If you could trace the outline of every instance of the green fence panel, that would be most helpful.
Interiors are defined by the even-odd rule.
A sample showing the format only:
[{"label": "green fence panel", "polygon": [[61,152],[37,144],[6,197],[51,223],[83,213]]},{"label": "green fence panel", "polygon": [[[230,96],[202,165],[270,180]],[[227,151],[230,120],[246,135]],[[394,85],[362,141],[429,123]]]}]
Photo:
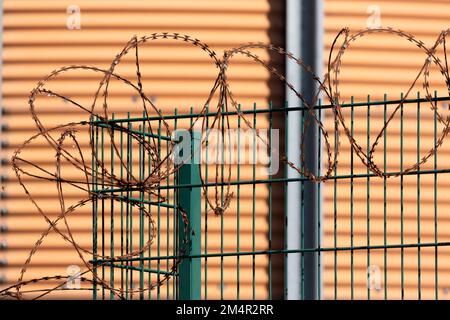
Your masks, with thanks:
[{"label": "green fence panel", "polygon": [[[212,216],[202,192],[218,188],[219,196],[223,195],[228,182],[221,179],[213,182],[214,174],[224,175],[224,164],[219,164],[216,171],[200,164],[198,160],[201,142],[201,132],[191,132],[191,158],[162,183],[153,185],[147,194],[139,185],[133,189],[126,183],[132,174],[140,180],[159,168],[153,168],[147,150],[143,146],[144,139],[156,141],[158,162],[166,157],[173,138],[165,135],[162,119],[169,121],[173,130],[204,120],[205,126],[214,125],[216,113],[208,108],[204,114],[193,113],[157,115],[105,120],[92,118],[91,139],[93,152],[98,158],[92,160],[92,260],[94,280],[92,288],[94,299],[116,299],[118,291],[127,299],[192,299],[225,298],[258,299],[261,283],[267,285],[267,298],[283,298],[283,287],[289,279],[283,267],[283,259],[290,254],[300,255],[302,262],[299,272],[301,278],[316,282],[316,299],[328,298],[371,299],[445,297],[448,291],[444,276],[445,261],[442,257],[450,247],[449,234],[439,229],[439,222],[448,220],[443,209],[446,204],[441,200],[446,187],[444,174],[450,174],[450,168],[444,164],[445,152],[435,153],[428,163],[404,173],[411,158],[419,162],[424,155],[419,151],[428,143],[432,146],[439,145],[441,132],[437,109],[429,113],[429,98],[417,97],[404,99],[402,94],[399,99],[374,101],[369,98],[341,105],[348,118],[348,129],[351,135],[358,135],[368,147],[360,151],[368,154],[376,136],[369,130],[388,120],[393,108],[400,106],[396,115],[397,127],[391,126],[380,135],[380,158],[383,162],[379,169],[396,177],[381,177],[362,165],[353,146],[341,152],[347,152],[348,164],[334,167],[327,183],[316,183],[317,193],[322,194],[326,188],[328,197],[325,204],[318,197],[316,208],[317,232],[314,241],[307,242],[308,233],[300,229],[302,243],[296,248],[287,248],[283,212],[284,188],[291,182],[309,183],[308,177],[288,178],[282,174],[259,177],[256,165],[236,166],[230,184],[234,191],[230,210],[217,217]],[[279,135],[286,143],[290,140],[281,121],[292,111],[307,112],[304,106],[289,107],[280,107],[249,108],[223,112],[219,117],[232,116],[238,128],[247,129],[247,121],[254,127],[260,127],[260,119],[267,118],[269,129],[276,128],[275,122],[285,131]],[[379,264],[383,286],[375,290],[365,284],[370,281],[369,268]],[[323,171],[325,156],[324,137],[319,134],[317,172]],[[315,107],[320,118],[333,115],[333,106],[320,104]],[[237,161],[245,155],[239,151],[247,144],[239,130],[237,137]],[[439,97],[435,94],[431,102],[448,104],[450,97]],[[145,210],[154,218],[154,234],[146,220]],[[147,250],[138,252],[152,236],[153,241]],[[388,152],[388,143],[395,147],[395,157]],[[108,174],[114,174],[117,178],[108,186]],[[109,138],[115,139],[117,150],[112,150]],[[336,138],[330,130],[331,149]],[[308,254],[311,258],[310,268],[305,264]],[[345,198],[338,195],[343,190],[349,194]],[[108,170],[105,177],[99,162]],[[173,261],[181,262],[171,270]],[[426,125],[432,126],[425,136]],[[256,150],[250,150],[255,157]]]}]

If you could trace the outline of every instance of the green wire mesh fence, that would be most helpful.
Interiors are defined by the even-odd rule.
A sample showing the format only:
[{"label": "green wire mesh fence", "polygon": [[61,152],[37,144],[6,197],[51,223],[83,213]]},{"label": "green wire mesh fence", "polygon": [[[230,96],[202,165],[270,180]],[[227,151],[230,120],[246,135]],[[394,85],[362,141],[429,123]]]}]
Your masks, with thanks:
[{"label": "green wire mesh fence", "polygon": [[[359,140],[369,155],[372,142],[395,108],[399,107],[388,128],[383,131],[374,160],[386,175],[379,177],[358,160],[353,146],[343,139],[339,159],[330,178],[323,182],[311,182],[303,175],[288,179],[286,166],[273,174],[262,173],[261,167],[271,166],[275,155],[269,152],[265,164],[242,161],[248,146],[249,158],[260,156],[256,134],[236,130],[235,143],[230,150],[215,150],[213,161],[208,161],[209,152],[201,155],[206,164],[189,161],[174,172],[169,172],[169,166],[153,166],[170,160],[170,144],[177,140],[172,136],[165,136],[161,116],[103,120],[93,119],[92,134],[93,147],[101,163],[110,164],[109,173],[117,177],[115,185],[102,183],[95,158],[92,163],[93,191],[93,244],[95,275],[106,285],[93,284],[94,299],[114,299],[113,288],[129,299],[267,299],[284,298],[291,275],[286,272],[286,257],[296,254],[300,256],[300,298],[306,298],[313,282],[315,299],[397,299],[446,298],[450,287],[447,270],[450,241],[447,213],[450,205],[446,196],[448,166],[445,145],[435,153],[428,151],[440,145],[441,129],[436,110],[448,104],[449,98],[435,96],[431,102],[437,109],[429,108],[430,101],[418,95],[416,99],[405,99],[373,101],[351,102],[341,106],[343,114],[348,117],[350,135]],[[304,120],[307,108],[291,107],[280,107],[254,108],[225,113],[234,128],[243,128],[241,112],[255,129],[280,129],[278,149],[281,155],[290,139],[285,124],[290,112],[300,112]],[[287,218],[286,191],[291,183],[300,183],[300,242],[298,248],[287,248],[286,230]],[[200,115],[209,128],[217,113],[195,114],[192,108],[190,113],[164,115],[162,119],[174,129],[190,127]],[[207,195],[217,194],[223,203],[227,187],[233,196],[227,210],[217,215],[209,211]],[[129,186],[126,182],[135,177],[140,181],[156,172],[164,173],[150,193]],[[318,105],[315,109],[316,115],[331,127],[334,122],[331,105]],[[191,130],[191,152],[201,152],[203,138],[200,133]],[[324,162],[323,139],[320,133],[317,137],[318,150],[316,170],[321,171]],[[314,239],[305,239],[309,234],[305,228],[306,215],[316,215]],[[228,156],[235,149],[236,162],[232,166],[227,181],[227,162],[217,165],[214,161]],[[307,184],[312,184],[320,198],[311,200],[305,192]],[[308,201],[316,201],[315,212],[308,212],[305,208]],[[268,133],[267,144],[272,148],[274,136]],[[156,142],[157,150],[147,151],[151,141]],[[412,170],[404,171],[411,163],[420,163]],[[335,132],[334,148],[339,143]]]}]

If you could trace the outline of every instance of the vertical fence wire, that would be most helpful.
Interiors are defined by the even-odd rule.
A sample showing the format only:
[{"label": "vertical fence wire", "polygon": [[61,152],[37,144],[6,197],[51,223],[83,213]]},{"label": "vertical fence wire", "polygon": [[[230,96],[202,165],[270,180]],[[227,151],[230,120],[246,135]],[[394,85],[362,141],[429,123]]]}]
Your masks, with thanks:
[{"label": "vertical fence wire", "polygon": [[[405,296],[404,268],[404,208],[404,175],[400,175],[400,207],[401,215],[400,219],[401,227],[400,233],[401,247],[401,276],[401,299],[404,300]],[[404,106],[401,102],[400,109],[400,171],[404,171],[403,170],[404,140]],[[403,102],[403,92],[401,95],[401,99]]]},{"label": "vertical fence wire", "polygon": [[[141,252],[139,256],[140,257],[139,264],[139,288],[142,289],[144,288],[144,260],[143,262],[144,255],[142,251],[144,244],[144,234],[145,236],[144,227],[144,213],[143,209],[144,197],[144,191],[140,189],[139,194],[139,199],[141,204],[139,207],[139,249]],[[144,143],[139,140],[138,152],[139,164],[139,181],[143,181],[145,166],[145,160]],[[139,135],[139,139],[145,140],[145,122],[143,121],[138,127]],[[139,293],[141,301],[144,297],[144,292],[143,290]]]},{"label": "vertical fence wire", "polygon": [[[438,217],[437,194],[438,173],[436,172],[438,163],[438,153],[436,152],[434,156],[433,167],[434,171],[433,188],[434,212],[434,242],[437,244],[438,242]],[[435,283],[435,298],[437,301],[438,297],[439,286],[438,279],[438,246],[436,245],[434,248],[434,260],[435,267],[434,265]],[[437,142],[437,102],[435,102],[435,108],[433,114],[433,136],[434,146]],[[434,94],[435,100],[437,97],[437,91],[435,91]]]},{"label": "vertical fence wire", "polygon": [[[204,197],[204,251],[205,255],[204,262],[204,298],[208,300],[208,256],[207,258],[208,250],[208,203],[206,198],[208,194],[208,186],[205,186]],[[205,171],[205,181],[208,182],[209,180],[208,174],[209,154],[209,150],[207,145],[205,153],[205,164],[206,162]],[[209,126],[209,106],[206,106],[206,117],[205,122],[207,129]]]},{"label": "vertical fence wire", "polygon": [[[283,108],[284,112],[284,124],[285,128],[284,133],[285,133],[284,137],[284,141],[285,151],[287,152],[289,137],[289,123],[288,119],[289,115],[288,110],[288,102],[286,101]],[[288,278],[287,269],[288,271],[287,264],[287,260],[288,254],[285,253],[283,256],[283,264],[284,262],[283,275],[284,284],[283,293],[283,297],[286,298],[288,293],[287,292],[287,284]],[[288,205],[287,197],[284,197],[284,202],[283,223],[283,230],[286,231],[288,227],[287,224],[288,223],[287,218],[288,218],[287,211],[287,203]],[[288,186],[288,182],[283,180],[283,190],[284,194],[287,194]],[[283,238],[283,247],[288,249],[288,242],[286,233]],[[287,177],[288,171],[289,169],[287,165],[284,165],[284,176]]]},{"label": "vertical fence wire", "polygon": [[[354,147],[355,146],[351,145],[350,152],[351,152],[350,157],[350,244],[351,248],[350,255],[350,259],[351,285],[350,283],[351,289],[351,299],[354,300],[354,249],[353,251],[354,243],[354,206],[353,208],[354,200],[354,176],[353,178],[354,172]],[[351,135],[354,136],[354,99],[352,96],[351,101],[351,121],[350,125]]]},{"label": "vertical fence wire", "polygon": [[[383,254],[384,286],[384,299],[386,300],[388,297],[388,283],[387,278],[388,280],[387,251],[387,191],[387,178],[385,175],[383,178],[383,243],[385,247],[383,250]],[[386,128],[383,133],[383,168],[384,172],[387,172],[387,134],[388,128]],[[387,100],[387,96],[385,93],[384,97],[383,116],[383,123],[386,124],[387,116],[387,106],[386,102]]]},{"label": "vertical fence wire", "polygon": [[[110,229],[111,227],[110,236],[110,256],[113,257],[115,256],[114,249],[115,246],[114,241],[115,226],[114,225],[114,218],[115,210],[114,205],[113,192],[111,191],[110,208]],[[114,176],[114,149],[113,145],[114,139],[114,126],[111,126],[111,137],[110,146],[111,168],[111,176]],[[113,262],[111,262],[110,267],[110,287],[115,289],[115,280],[114,273],[115,271]],[[114,292],[110,290],[110,299],[114,301]],[[111,179],[112,183],[111,183],[110,187],[112,191],[115,186],[113,178]],[[112,119],[113,121],[116,115],[112,114]]]},{"label": "vertical fence wire", "polygon": [[[322,257],[321,251],[322,239],[322,223],[321,225],[322,217],[322,206],[321,185],[320,182],[317,186],[317,195],[318,193],[317,201],[317,209],[316,213],[317,217],[317,247],[318,251],[316,255],[317,259],[317,295],[316,299],[320,301],[322,294],[322,276],[321,278],[322,271],[322,265],[321,261]],[[319,130],[318,139],[318,152],[317,171],[319,175],[322,175],[322,136]],[[322,104],[319,98],[319,102],[318,115],[319,121],[323,121],[322,114]]]},{"label": "vertical fence wire", "polygon": [[[421,204],[421,195],[420,191],[421,187],[420,163],[417,169],[418,174],[417,175],[417,245],[418,243],[417,252],[417,275],[418,287],[417,285],[418,293],[418,299],[421,300],[421,249],[420,245],[421,241],[421,230],[420,226],[421,218],[421,214],[420,210]],[[420,126],[420,93],[417,93],[417,134],[416,133],[417,139],[417,157],[416,159],[419,164],[420,158],[420,133],[421,135]]]},{"label": "vertical fence wire", "polygon": [[[334,248],[338,246],[338,242],[337,236],[338,238],[337,222],[338,202],[337,187],[338,179],[337,181],[338,170],[338,166],[337,162],[334,168],[333,193],[333,241]],[[337,250],[333,252],[334,258],[333,268],[334,270],[334,299],[337,300],[338,298],[338,252]],[[334,145],[335,147],[334,152],[337,152],[337,134],[335,131],[334,138]]]},{"label": "vertical fence wire", "polygon": [[[93,234],[92,233],[93,241],[93,256],[95,262],[97,253],[97,246],[98,248],[97,241],[98,232],[97,219],[98,215],[97,196],[94,195],[93,200],[92,226]],[[95,195],[97,192],[97,172],[98,168],[96,159],[92,156],[92,191]],[[93,143],[93,147],[96,151],[97,155],[98,147],[98,126],[91,126],[91,136]],[[93,300],[97,299],[97,281],[95,281],[93,283]],[[93,268],[93,274],[94,280],[96,279],[98,275],[97,268]],[[94,116],[92,116],[91,121],[93,124],[94,120]]]},{"label": "vertical fence wire", "polygon": [[[161,256],[161,201],[158,201],[157,208],[157,257]],[[157,143],[158,157],[157,164],[161,163],[162,155],[161,157],[162,145],[161,135],[162,133],[162,122],[159,118],[158,125],[158,129],[157,133],[158,137]],[[159,258],[157,261],[157,282],[160,283],[161,279],[160,271],[161,269],[161,261]],[[161,287],[159,284],[157,287],[157,300],[161,300]],[[158,199],[161,199],[161,189],[158,188]],[[161,176],[161,165],[158,168],[158,176]]]},{"label": "vertical fence wire", "polygon": [[[124,225],[125,227],[124,220],[124,203],[122,200],[120,203],[120,240],[121,245],[120,249],[120,253],[122,257],[123,256],[125,252],[124,251]],[[123,151],[124,149],[124,131],[120,131],[120,144],[119,151],[120,159],[124,159]],[[121,291],[125,290],[124,289],[124,275],[125,269],[121,267],[120,274],[121,274],[120,285]],[[124,170],[123,165],[120,165],[120,178],[123,182],[124,176]],[[120,195],[121,198],[124,198],[124,194],[123,190],[121,190]]]},{"label": "vertical fence wire", "polygon": [[[105,256],[105,205],[105,201],[103,195],[101,198],[101,244],[102,248],[101,252],[102,256]],[[101,130],[101,163],[104,163],[104,127],[102,127]],[[103,192],[104,188],[104,176],[102,173],[101,178],[101,192]],[[102,274],[102,278],[105,279],[106,274],[105,273],[105,267],[106,266],[102,265],[101,270]],[[102,299],[105,299],[105,288],[106,287],[102,286]]]},{"label": "vertical fence wire", "polygon": [[[236,199],[237,203],[236,202],[237,208],[237,222],[236,220],[237,226],[236,231],[237,251],[238,255],[237,256],[237,263],[236,267],[237,273],[237,294],[236,298],[240,300],[240,254],[239,256],[240,248],[240,232],[241,228],[240,224],[241,212],[240,202],[241,198],[241,187],[238,183],[237,188],[237,195]],[[238,150],[242,149],[241,148],[241,119],[239,116],[237,125],[238,127]],[[240,164],[237,167],[237,180],[240,180],[241,175]],[[241,160],[241,153],[239,152],[237,153],[238,165]],[[238,112],[241,112],[241,105],[238,105]]]},{"label": "vertical fence wire", "polygon": [[[273,183],[269,182],[268,187],[268,219],[269,224],[268,237],[268,244],[269,252],[272,250],[272,208],[273,204],[272,197],[273,197],[272,190],[272,184]],[[268,161],[269,170],[272,170],[272,140],[273,118],[272,108],[272,104],[270,101],[269,106],[269,122],[268,145],[268,149],[269,163]],[[272,289],[273,291],[272,284],[272,255],[270,252],[268,256],[268,270],[269,284],[269,288],[268,299],[272,299],[273,294]],[[238,163],[239,165],[239,160]]]},{"label": "vertical fence wire", "polygon": [[[174,188],[173,193],[173,199],[175,206],[176,204],[176,209],[174,213],[173,222],[173,252],[172,251],[173,256],[176,256],[178,249],[177,245],[178,243],[177,234],[178,236],[178,220],[179,214],[177,205],[178,203],[178,190]],[[177,298],[178,277],[174,277],[176,278],[172,280],[172,298],[175,299]],[[179,109],[175,108],[174,113],[174,130],[176,131],[178,128],[178,110]],[[178,173],[173,176],[174,181],[173,184],[176,185],[178,184]],[[205,228],[205,250],[207,250],[207,246],[206,242],[207,236],[207,231]],[[205,262],[205,275],[207,271],[206,259]],[[205,290],[205,300],[206,298],[206,287]],[[205,276],[205,283],[207,281]]]}]

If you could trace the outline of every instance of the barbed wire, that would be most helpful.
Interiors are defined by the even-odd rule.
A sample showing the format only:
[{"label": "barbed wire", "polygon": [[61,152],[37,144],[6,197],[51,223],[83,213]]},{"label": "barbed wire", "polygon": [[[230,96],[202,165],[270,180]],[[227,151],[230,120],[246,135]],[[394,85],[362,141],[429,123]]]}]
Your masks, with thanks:
[{"label": "barbed wire", "polygon": [[[450,89],[450,82],[446,51],[446,39],[450,29],[442,31],[435,42],[430,48],[411,34],[400,30],[380,27],[361,30],[351,35],[349,28],[342,29],[335,38],[330,49],[327,70],[322,79],[314,73],[313,69],[293,54],[280,47],[262,43],[249,43],[224,51],[221,58],[205,43],[188,35],[164,32],[142,37],[133,37],[113,60],[108,69],[85,65],[70,65],[55,70],[39,82],[31,92],[29,99],[30,112],[39,132],[28,139],[19,146],[12,156],[12,165],[18,180],[26,195],[48,225],[30,251],[16,283],[0,291],[0,298],[23,299],[23,287],[34,283],[59,280],[61,284],[41,290],[34,299],[41,298],[62,287],[69,277],[60,275],[49,276],[28,280],[23,280],[33,257],[51,232],[55,232],[74,249],[86,269],[80,276],[80,281],[101,286],[122,300],[128,294],[141,293],[162,285],[175,274],[187,247],[189,221],[183,207],[178,210],[185,230],[183,244],[178,250],[178,258],[173,259],[170,271],[142,288],[120,289],[110,286],[94,272],[100,267],[107,267],[116,261],[138,257],[149,249],[153,243],[156,227],[151,212],[141,203],[109,193],[100,193],[92,191],[99,186],[116,186],[124,190],[138,190],[144,194],[158,198],[158,202],[163,202],[167,199],[157,192],[159,185],[178,171],[187,160],[180,164],[175,164],[172,158],[175,141],[170,139],[166,155],[162,158],[158,146],[158,141],[154,138],[146,140],[143,135],[138,134],[111,121],[108,99],[110,95],[110,82],[113,78],[127,85],[137,93],[142,103],[144,118],[153,138],[154,132],[149,116],[151,112],[156,113],[167,137],[172,136],[171,128],[161,112],[145,92],[142,81],[139,48],[145,43],[160,40],[168,40],[184,42],[198,48],[207,55],[218,70],[216,79],[199,113],[191,123],[190,130],[199,122],[206,135],[202,137],[201,145],[207,144],[210,128],[230,129],[229,113],[233,110],[249,129],[256,129],[240,108],[237,100],[233,95],[227,73],[235,56],[242,55],[258,63],[296,95],[307,110],[300,141],[301,157],[299,166],[282,154],[256,133],[258,140],[271,150],[272,154],[278,152],[285,164],[311,181],[319,183],[329,179],[338,161],[341,129],[364,166],[379,177],[395,177],[415,170],[435,154],[449,132],[449,119],[439,112],[430,92],[429,73],[432,65],[436,66],[443,76],[446,87]],[[424,63],[403,97],[387,119],[367,152],[351,133],[341,107],[340,76],[343,55],[357,40],[374,33],[390,34],[406,39],[425,53]],[[96,202],[99,198],[122,202],[138,208],[148,220],[151,227],[148,241],[139,249],[117,256],[101,255],[79,245],[73,235],[67,217],[85,205]],[[431,110],[437,114],[437,118],[444,127],[433,148],[414,164],[399,172],[386,174],[374,161],[374,154],[382,136],[399,109],[421,77]],[[98,73],[102,76],[90,106],[84,106],[66,96],[46,88],[46,83],[74,69]],[[47,96],[61,99],[86,113],[86,120],[66,123],[49,128],[44,126],[36,110],[36,99],[40,96]],[[251,50],[262,49],[296,62],[317,84],[317,91],[310,101],[277,69]],[[231,189],[231,178],[232,166],[231,162],[219,169],[220,164],[216,164],[214,196],[208,195],[205,179],[200,169],[202,189],[210,211],[217,215],[223,214],[229,207],[234,195]],[[150,173],[142,178],[136,177],[114,141],[113,130],[119,130],[136,140],[148,156]],[[60,213],[53,219],[42,209],[24,181],[23,176],[54,182],[57,188]],[[327,164],[323,174],[308,168],[305,158],[305,138],[314,123],[323,139]],[[108,124],[105,128],[115,155],[127,177],[118,176],[109,170],[96,150],[93,129],[97,122]],[[55,174],[21,156],[22,151],[35,141],[43,137],[55,153]],[[329,141],[331,135],[314,108],[320,96],[329,102],[334,116],[333,129],[335,140],[334,149]],[[125,56],[134,50],[137,84],[117,74],[115,70]],[[65,183],[86,193],[87,197],[67,207],[63,189]],[[67,162],[82,174],[84,180],[62,178],[61,170],[63,161]],[[77,138],[77,132],[89,132],[89,155],[84,155]],[[444,51],[444,62],[435,54],[441,45]],[[84,255],[103,262],[93,265]],[[102,112],[94,112],[97,103],[101,104]],[[218,95],[216,106],[211,108],[213,98]],[[211,111],[214,116],[210,124],[207,120]],[[30,166],[39,173],[32,173],[25,165]],[[219,193],[219,185],[226,187]],[[67,147],[69,140],[72,146],[71,150]],[[58,226],[63,221],[64,227]]]}]

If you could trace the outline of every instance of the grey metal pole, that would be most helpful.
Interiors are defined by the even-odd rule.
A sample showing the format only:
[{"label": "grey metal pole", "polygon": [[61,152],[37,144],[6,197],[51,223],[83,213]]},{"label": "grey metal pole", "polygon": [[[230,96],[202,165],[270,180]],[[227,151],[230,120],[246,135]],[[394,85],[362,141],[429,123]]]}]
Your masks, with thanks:
[{"label": "grey metal pole", "polygon": [[[322,37],[318,37],[322,34],[322,1],[308,1],[302,0],[301,29],[301,49],[302,57],[306,64],[312,66],[315,73],[321,76],[322,56]],[[318,236],[318,208],[318,203],[319,197],[317,183],[313,182],[305,182],[304,187],[304,216],[302,229],[304,233],[304,239],[303,248],[316,248]],[[303,298],[308,300],[317,299],[318,287],[317,279],[318,267],[318,252],[313,253],[305,253],[303,266],[304,270]],[[305,138],[305,164],[311,171],[317,174],[319,162],[318,156],[319,152],[319,132],[317,124],[311,119],[311,124]],[[301,84],[302,92],[308,102],[312,101],[318,89],[318,84],[311,79],[310,75],[302,72]],[[310,118],[311,114],[305,114],[306,118]],[[319,115],[316,111],[316,117]]]},{"label": "grey metal pole", "polygon": [[[287,0],[287,32],[286,36],[287,50],[301,57],[308,65],[312,66],[315,73],[321,75],[322,70],[323,16],[323,5],[322,0],[311,1],[305,0]],[[318,224],[321,214],[317,201],[321,200],[316,183],[310,182],[305,182],[302,194],[300,183],[289,183],[287,194],[287,242],[288,249],[305,248],[317,248]],[[318,292],[318,253],[304,253],[303,257],[299,254],[289,254],[286,263],[286,299],[319,299]],[[318,86],[307,73],[303,72],[294,62],[286,61],[286,72],[287,80],[302,92],[307,101],[312,101],[313,97],[317,91]],[[300,113],[289,112],[287,124],[289,137],[287,148],[288,159],[298,165],[300,161],[300,148],[302,129],[301,125],[302,121]],[[305,163],[311,172],[318,173],[320,166],[318,156],[319,146],[318,142],[319,134],[317,126],[312,120],[305,139]],[[287,89],[286,96],[290,106],[297,106],[301,103],[297,97]],[[297,177],[298,173],[288,168],[287,173],[288,178]],[[304,206],[302,220],[300,204],[303,200]],[[301,236],[302,230],[304,236],[302,244]],[[311,117],[306,112],[304,117]]]},{"label": "grey metal pole", "polygon": [[[287,249],[300,249],[300,182],[292,182],[287,184],[286,201],[286,243]],[[300,1],[296,0],[286,0],[286,50],[300,57]],[[301,122],[301,113],[296,111],[292,111],[287,114],[287,124],[286,133],[289,139],[286,139],[286,153],[289,160],[298,167],[300,166],[300,139],[299,134],[301,130],[300,126]],[[291,300],[296,300],[300,299],[300,254],[291,253],[287,255],[285,262],[285,298]],[[298,89],[300,86],[300,67],[293,61],[286,59],[286,80]],[[289,106],[295,107],[300,105],[300,99],[290,90],[286,87],[286,98]],[[294,170],[287,166],[287,178],[298,178],[299,174]]]}]

